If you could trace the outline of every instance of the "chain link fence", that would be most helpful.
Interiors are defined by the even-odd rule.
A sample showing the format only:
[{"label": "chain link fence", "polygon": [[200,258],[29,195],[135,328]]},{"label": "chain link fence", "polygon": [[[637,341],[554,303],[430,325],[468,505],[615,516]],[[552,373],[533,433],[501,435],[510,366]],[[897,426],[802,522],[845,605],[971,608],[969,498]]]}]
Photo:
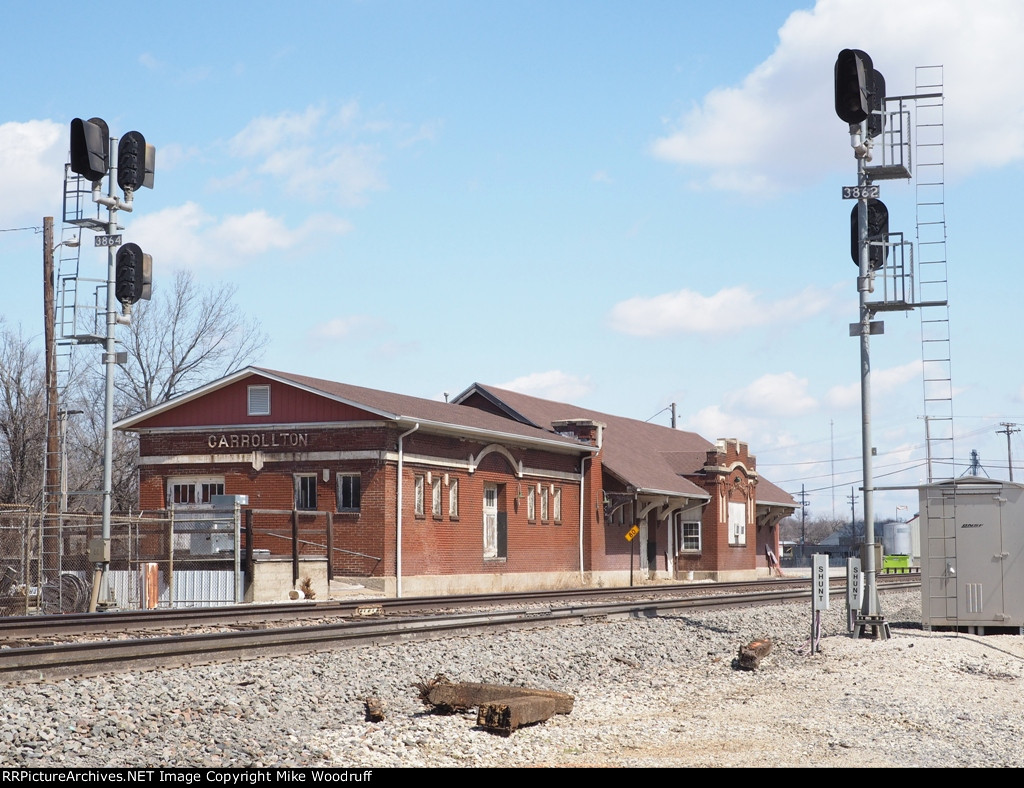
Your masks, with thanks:
[{"label": "chain link fence", "polygon": [[[0,616],[86,612],[92,607],[94,592],[97,609],[150,609],[225,605],[245,602],[260,563],[276,563],[297,587],[312,562],[322,564],[325,578],[340,575],[369,577],[383,560],[373,544],[374,555],[367,554],[358,526],[337,526],[329,512],[253,509],[220,503],[187,506],[129,516],[112,515],[110,525],[109,557],[103,548],[102,524],[100,515],[50,514],[18,507],[0,508]],[[96,565],[107,561],[108,570],[101,588],[93,588],[98,576]]]},{"label": "chain link fence", "polygon": [[[99,606],[135,609],[221,605],[243,602],[242,550],[239,511],[208,508],[201,510],[156,512],[130,516],[111,516],[109,566],[104,587],[95,589]],[[85,612],[91,607],[96,564],[106,558],[102,546],[102,523],[99,515],[46,514],[25,509],[7,508],[0,510],[0,615]]]}]

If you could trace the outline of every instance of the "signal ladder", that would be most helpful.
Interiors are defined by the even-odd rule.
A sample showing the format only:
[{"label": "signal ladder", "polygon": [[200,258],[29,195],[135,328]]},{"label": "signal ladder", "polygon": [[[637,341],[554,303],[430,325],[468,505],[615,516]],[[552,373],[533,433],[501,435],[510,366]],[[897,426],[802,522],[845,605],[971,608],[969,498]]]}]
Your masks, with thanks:
[{"label": "signal ladder", "polygon": [[916,101],[915,126],[917,247],[919,300],[922,304],[920,311],[923,373],[924,416],[926,437],[928,482],[955,478],[952,400],[951,358],[944,197],[943,66],[926,66],[916,68],[916,94],[928,96]]},{"label": "signal ladder", "polygon": [[46,440],[45,464],[47,469],[58,469],[57,473],[44,473],[43,506],[39,538],[39,579],[45,590],[54,589],[44,596],[55,609],[47,612],[65,611],[64,592],[68,586],[62,579],[64,535],[68,496],[99,491],[68,490],[67,461],[67,434],[71,418],[86,409],[84,403],[71,401],[76,377],[88,373],[74,354],[76,346],[86,344],[103,344],[105,328],[106,280],[85,278],[80,275],[80,250],[86,241],[85,229],[105,232],[106,224],[100,220],[97,205],[95,218],[85,216],[86,209],[92,207],[91,184],[65,167],[64,213],[57,258],[55,262],[53,363],[55,368],[58,406],[47,413],[47,437],[56,436],[56,441]]},{"label": "signal ladder", "polygon": [[[918,275],[921,309],[922,369],[928,484],[955,479],[950,330],[944,191],[944,143],[943,66],[925,66],[915,69],[915,89],[920,98],[916,101],[915,130]],[[928,567],[924,567],[927,599],[927,619],[934,617],[958,620],[958,581],[950,572],[950,560],[957,556],[956,534],[957,484],[928,488],[921,529],[927,540]]]}]

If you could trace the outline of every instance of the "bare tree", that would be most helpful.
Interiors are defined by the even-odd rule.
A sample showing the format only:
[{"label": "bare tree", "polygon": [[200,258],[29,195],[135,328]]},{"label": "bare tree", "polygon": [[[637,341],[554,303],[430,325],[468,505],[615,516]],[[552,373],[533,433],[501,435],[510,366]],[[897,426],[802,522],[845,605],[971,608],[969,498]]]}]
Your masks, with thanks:
[{"label": "bare tree", "polygon": [[36,504],[41,500],[46,427],[44,365],[39,354],[21,334],[6,328],[0,331],[0,460],[0,503]]},{"label": "bare tree", "polygon": [[128,353],[128,363],[115,380],[121,398],[118,409],[122,416],[165,402],[200,385],[233,372],[257,359],[267,341],[258,321],[245,316],[233,300],[237,290],[235,285],[201,288],[189,271],[179,271],[175,276],[173,289],[163,290],[154,289],[153,301],[141,301],[134,305],[130,332],[123,342]]},{"label": "bare tree", "polygon": [[804,535],[807,544],[817,544],[829,536],[845,528],[849,528],[849,523],[826,516],[808,518],[802,523],[800,516],[795,515],[784,519],[780,523],[780,539],[799,543]]},{"label": "bare tree", "polygon": [[[246,317],[234,301],[235,285],[199,286],[190,272],[176,273],[172,287],[155,289],[152,301],[135,303],[129,328],[118,332],[128,356],[128,362],[115,371],[114,420],[119,420],[163,402],[256,361],[267,340],[257,320]],[[83,412],[69,423],[69,456],[81,466],[73,476],[84,489],[102,488],[105,371],[90,358],[84,366],[77,360],[78,371],[72,389],[67,392],[64,407]],[[123,512],[135,506],[138,499],[137,440],[131,433],[114,432],[113,440],[112,509]],[[80,497],[80,505],[95,503],[94,498]]]},{"label": "bare tree", "polygon": [[[101,496],[94,494],[81,494],[86,490],[97,491],[103,488],[104,414],[104,397],[105,381],[101,370],[80,379],[74,391],[75,402],[65,401],[65,407],[76,416],[67,420],[67,440],[69,489],[80,492],[69,499],[69,510],[74,511],[98,511],[102,504]],[[124,512],[134,508],[138,499],[137,458],[137,440],[133,434],[115,431],[112,437],[112,473],[111,486],[113,511]],[[126,408],[115,402],[115,420],[128,415]]]}]

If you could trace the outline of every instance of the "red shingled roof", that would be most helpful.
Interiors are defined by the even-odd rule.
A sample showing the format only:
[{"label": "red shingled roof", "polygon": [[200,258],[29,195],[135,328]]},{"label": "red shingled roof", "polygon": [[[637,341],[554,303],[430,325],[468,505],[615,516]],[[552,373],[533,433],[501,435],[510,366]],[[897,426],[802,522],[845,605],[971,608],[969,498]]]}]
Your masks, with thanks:
[{"label": "red shingled roof", "polygon": [[[550,429],[553,422],[569,419],[588,419],[606,425],[603,436],[603,465],[607,471],[640,490],[693,496],[708,497],[706,492],[682,476],[698,473],[706,462],[706,452],[716,445],[695,433],[595,411],[570,404],[551,401],[492,386],[475,384],[452,400],[459,403],[476,392],[513,419]],[[796,506],[793,497],[759,475],[757,490],[757,503]]]}]

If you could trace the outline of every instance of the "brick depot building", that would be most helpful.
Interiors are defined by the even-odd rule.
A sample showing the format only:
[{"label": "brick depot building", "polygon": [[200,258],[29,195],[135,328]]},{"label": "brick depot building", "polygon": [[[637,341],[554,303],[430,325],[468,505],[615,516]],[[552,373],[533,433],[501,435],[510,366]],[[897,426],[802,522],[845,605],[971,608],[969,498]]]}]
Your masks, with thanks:
[{"label": "brick depot building", "polygon": [[[201,507],[217,494],[248,496],[254,547],[269,554],[321,556],[333,578],[355,578],[392,596],[640,583],[681,579],[745,579],[769,574],[768,554],[779,555],[777,522],[795,510],[793,497],[760,477],[746,444],[734,439],[710,442],[695,434],[477,384],[445,403],[259,368],[249,367],[115,425],[139,435],[140,506],[144,511]],[[282,534],[295,533],[301,524],[304,537],[282,546]]]}]

